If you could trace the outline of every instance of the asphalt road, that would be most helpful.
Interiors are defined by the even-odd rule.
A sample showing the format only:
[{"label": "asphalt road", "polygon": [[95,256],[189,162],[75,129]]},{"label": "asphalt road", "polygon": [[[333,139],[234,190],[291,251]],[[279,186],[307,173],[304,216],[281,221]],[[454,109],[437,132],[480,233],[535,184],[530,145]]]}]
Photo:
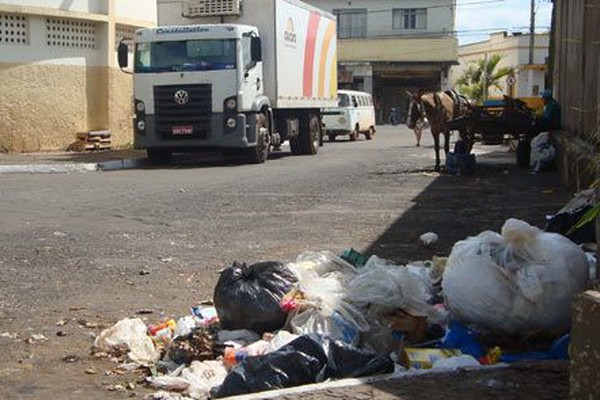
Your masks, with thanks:
[{"label": "asphalt road", "polygon": [[[317,156],[293,156],[287,151],[272,154],[265,165],[227,165],[216,156],[203,163],[183,156],[173,166],[108,172],[46,175],[28,174],[0,175],[0,350],[4,360],[0,368],[0,398],[106,398],[108,386],[123,378],[103,374],[110,366],[88,356],[93,335],[111,324],[144,308],[154,312],[144,316],[151,321],[188,314],[190,305],[211,297],[220,270],[236,261],[251,263],[264,260],[291,261],[305,250],[340,252],[349,247],[402,262],[448,254],[455,241],[487,229],[499,230],[505,218],[515,215],[540,226],[545,215],[560,208],[571,193],[560,186],[556,173],[530,175],[516,167],[512,155],[502,146],[477,146],[479,166],[476,175],[467,177],[441,176],[433,172],[434,157],[431,137],[426,131],[421,147],[415,147],[413,134],[403,127],[381,127],[373,140],[325,142]],[[437,244],[426,249],[418,241],[419,234],[434,230],[441,238]],[[30,344],[26,340],[40,333],[47,339]],[[96,374],[83,373],[90,366],[98,370]]]}]

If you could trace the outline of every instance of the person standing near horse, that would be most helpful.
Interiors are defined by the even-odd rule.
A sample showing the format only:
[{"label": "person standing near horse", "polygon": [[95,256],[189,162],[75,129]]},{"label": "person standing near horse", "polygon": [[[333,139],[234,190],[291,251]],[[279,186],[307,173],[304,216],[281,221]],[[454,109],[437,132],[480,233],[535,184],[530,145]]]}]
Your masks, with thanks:
[{"label": "person standing near horse", "polygon": [[416,138],[416,146],[419,148],[422,136],[422,131],[424,127],[425,123],[425,119],[421,103],[417,101],[409,101],[409,106],[407,116],[407,121],[406,123],[409,128],[413,130]]},{"label": "person standing near horse", "polygon": [[[440,166],[441,162],[439,153],[440,149],[440,143],[439,134],[444,133],[444,149],[446,156],[449,151],[449,141],[450,131],[446,124],[455,118],[466,113],[470,107],[468,100],[454,92],[433,92],[425,93],[421,95],[409,93],[411,105],[409,107],[409,115],[407,119],[407,125],[410,129],[414,129],[419,118],[427,118],[430,126],[431,133],[433,137],[436,160],[435,163],[435,170],[440,172]],[[461,131],[460,136],[465,142],[467,153],[470,153],[473,143],[473,139],[468,131]]]}]

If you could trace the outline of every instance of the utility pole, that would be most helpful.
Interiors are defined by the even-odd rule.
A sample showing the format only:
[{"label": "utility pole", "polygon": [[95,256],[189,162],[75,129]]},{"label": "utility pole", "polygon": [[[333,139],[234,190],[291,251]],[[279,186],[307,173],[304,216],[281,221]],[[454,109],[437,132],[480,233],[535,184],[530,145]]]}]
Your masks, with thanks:
[{"label": "utility pole", "polygon": [[534,62],[534,46],[535,38],[534,40],[535,28],[535,0],[531,0],[530,13],[530,32],[529,55],[529,63],[531,66]]}]

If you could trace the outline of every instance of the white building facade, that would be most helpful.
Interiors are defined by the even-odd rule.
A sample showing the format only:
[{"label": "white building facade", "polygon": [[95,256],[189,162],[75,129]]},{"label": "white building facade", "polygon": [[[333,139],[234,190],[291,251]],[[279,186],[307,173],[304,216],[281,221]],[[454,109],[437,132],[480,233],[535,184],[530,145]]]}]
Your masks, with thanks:
[{"label": "white building facade", "polygon": [[497,68],[506,67],[514,68],[514,75],[507,79],[503,79],[500,83],[500,88],[490,88],[489,97],[502,97],[502,95],[508,95],[512,97],[538,97],[545,86],[545,79],[547,71],[547,59],[549,52],[549,34],[535,34],[534,39],[533,64],[529,62],[530,46],[530,35],[516,33],[500,32],[491,35],[489,40],[461,46],[458,49],[458,55],[459,64],[451,69],[451,78],[452,86],[462,76],[470,64],[482,59],[486,59],[496,54],[504,56]]},{"label": "white building facade", "polygon": [[131,38],[136,28],[156,26],[156,0],[0,0],[0,152],[24,152],[66,150],[74,141],[77,133],[95,130],[111,130],[113,147],[126,146],[132,139],[131,124],[132,77],[120,71],[116,64],[116,47],[119,40]]},{"label": "white building facade", "polygon": [[456,0],[303,0],[338,16],[338,59],[340,88],[360,90],[371,92],[380,104],[378,119],[380,123],[385,121],[392,107],[398,107],[403,115],[406,111],[407,103],[406,90],[444,90],[450,88],[448,76],[451,65],[457,64],[457,53],[458,43],[455,33]]}]

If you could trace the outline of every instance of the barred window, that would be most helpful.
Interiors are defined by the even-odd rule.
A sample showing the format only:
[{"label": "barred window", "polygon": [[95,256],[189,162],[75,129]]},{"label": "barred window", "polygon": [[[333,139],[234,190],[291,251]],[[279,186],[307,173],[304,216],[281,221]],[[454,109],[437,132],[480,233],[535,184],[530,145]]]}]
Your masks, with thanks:
[{"label": "barred window", "polygon": [[338,36],[340,39],[349,38],[361,38],[366,37],[367,29],[367,9],[339,9],[332,12],[337,16],[337,22]]},{"label": "barred window", "polygon": [[26,45],[29,44],[29,28],[28,19],[26,16],[15,14],[10,14],[0,13],[0,44]]},{"label": "barred window", "polygon": [[93,22],[61,18],[46,18],[46,37],[47,45],[51,47],[63,47],[79,49],[95,49],[96,45],[96,24]]},{"label": "barred window", "polygon": [[393,29],[398,30],[422,30],[427,28],[427,8],[413,8],[411,9],[393,9]]},{"label": "barred window", "polygon": [[[117,49],[121,40],[133,40],[134,38],[136,27],[127,25],[116,25],[116,32],[115,43]],[[129,45],[129,52],[133,52],[133,46]]]}]

